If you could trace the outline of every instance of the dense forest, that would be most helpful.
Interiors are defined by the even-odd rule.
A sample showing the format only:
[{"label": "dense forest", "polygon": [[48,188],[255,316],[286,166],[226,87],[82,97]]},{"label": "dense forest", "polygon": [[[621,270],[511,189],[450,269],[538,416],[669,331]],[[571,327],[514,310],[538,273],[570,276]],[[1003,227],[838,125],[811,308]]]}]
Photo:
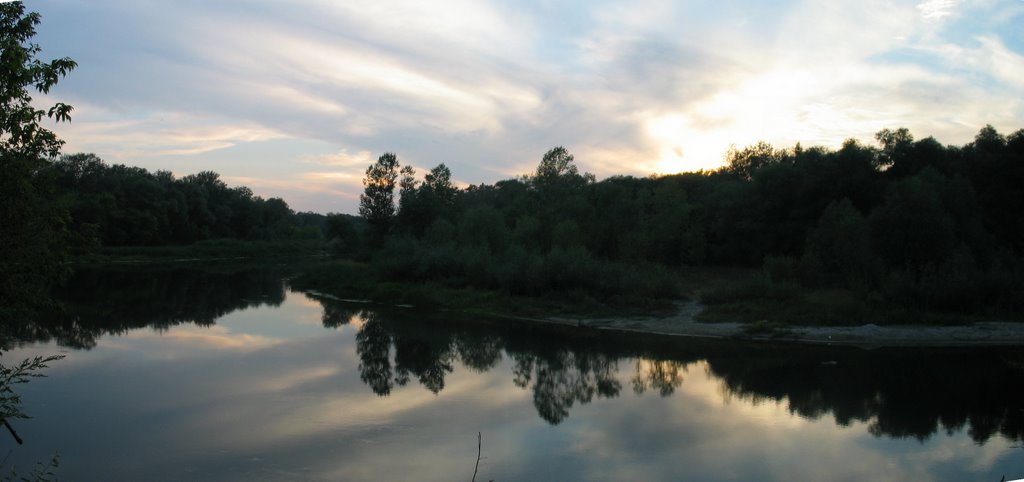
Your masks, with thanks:
[{"label": "dense forest", "polygon": [[0,103],[0,316],[25,316],[41,304],[54,281],[66,275],[69,252],[121,246],[177,246],[218,239],[247,241],[322,240],[333,254],[368,262],[379,280],[489,289],[511,294],[616,301],[678,297],[678,271],[690,266],[736,266],[762,268],[765,276],[727,292],[704,295],[704,303],[740,298],[759,298],[786,303],[801,286],[842,290],[864,305],[885,304],[926,311],[991,314],[1024,313],[1024,129],[1005,136],[987,125],[965,146],[944,146],[932,137],[916,140],[907,129],[883,130],[876,135],[877,148],[850,140],[837,149],[798,146],[782,149],[763,143],[728,153],[724,167],[713,171],[645,177],[615,176],[599,181],[591,174],[580,172],[568,150],[559,146],[545,153],[534,173],[494,183],[455,188],[450,170],[442,163],[418,180],[415,170],[388,152],[367,168],[358,216],[293,212],[282,198],[263,199],[245,187],[229,187],[212,171],[177,178],[169,172],[107,164],[92,154],[61,155],[62,140],[39,123],[44,119],[70,121],[71,106],[58,102],[46,110],[33,106],[30,88],[45,93],[78,65],[67,57],[44,63],[35,58],[40,47],[30,42],[40,18],[16,2],[0,8],[3,51],[0,73],[5,85]]},{"label": "dense forest", "polygon": [[879,131],[877,148],[850,140],[837,150],[819,147],[779,149],[764,143],[728,153],[725,166],[714,171],[645,177],[616,176],[597,181],[593,175],[580,172],[572,155],[562,146],[547,151],[533,174],[462,189],[453,187],[450,170],[442,163],[418,179],[412,166],[402,166],[394,153],[383,154],[366,172],[359,216],[294,213],[283,199],[257,197],[247,187],[229,187],[212,171],[176,178],[170,172],[107,164],[92,154],[65,155],[39,174],[49,176],[68,207],[70,230],[75,246],[184,245],[208,239],[269,240],[292,239],[324,240],[331,253],[369,262],[380,279],[499,290],[515,295],[557,295],[575,299],[628,300],[677,296],[676,270],[698,265],[762,267],[766,275],[758,286],[742,288],[746,297],[785,296],[787,287],[808,286],[849,290],[860,299],[934,311],[988,314],[1018,312],[1024,307],[1024,163],[1024,130],[1005,136],[986,125],[967,146],[945,146],[930,137],[916,141],[907,129]]},{"label": "dense forest", "polygon": [[93,154],[64,155],[50,165],[51,175],[69,210],[71,231],[78,246],[83,247],[98,244],[104,246],[136,246],[185,245],[204,240],[225,238],[243,240],[319,239],[325,216],[313,213],[296,213],[280,198],[262,199],[246,187],[228,187],[215,172],[207,171],[178,178],[168,171],[150,172],[142,168],[118,164],[109,165]]},{"label": "dense forest", "polygon": [[877,134],[878,148],[850,140],[836,150],[820,147],[779,149],[764,143],[728,153],[725,166],[715,171],[646,177],[613,176],[598,182],[592,174],[580,173],[571,154],[561,146],[548,151],[533,174],[459,190],[452,188],[449,171],[442,163],[418,181],[411,166],[401,166],[395,154],[386,154],[367,169],[359,212],[368,223],[362,240],[355,229],[337,229],[333,232],[350,236],[337,244],[370,259],[384,278],[499,289],[514,294],[537,295],[553,291],[605,299],[625,294],[660,298],[674,294],[672,270],[693,265],[763,267],[766,279],[743,295],[769,298],[798,285],[849,290],[863,301],[888,303],[930,311],[1002,313],[1022,311],[1024,293],[1024,129],[1005,136],[986,125],[967,146],[944,146],[932,137],[916,140],[907,129],[883,130]]},{"label": "dense forest", "polygon": [[837,150],[819,147],[779,149],[764,143],[728,153],[725,166],[713,171],[647,177],[615,176],[600,181],[579,170],[572,155],[562,146],[547,151],[533,174],[462,189],[454,187],[450,170],[442,163],[418,179],[413,167],[401,165],[396,154],[386,153],[367,169],[359,216],[294,213],[283,199],[257,197],[247,187],[229,187],[212,171],[176,178],[170,172],[107,164],[93,154],[64,155],[38,173],[49,178],[67,209],[72,246],[185,245],[209,239],[266,240],[298,239],[319,240],[335,255],[369,262],[379,279],[497,290],[518,295],[625,301],[679,296],[676,273],[688,266],[762,267],[765,275],[756,286],[738,287],[744,297],[785,297],[788,289],[799,286],[848,290],[860,300],[942,312],[999,314],[1020,312],[1024,306],[1024,218],[1024,130],[1005,136],[988,125],[967,146],[944,146],[931,137],[917,140],[905,129],[879,131],[877,148],[850,140]]}]

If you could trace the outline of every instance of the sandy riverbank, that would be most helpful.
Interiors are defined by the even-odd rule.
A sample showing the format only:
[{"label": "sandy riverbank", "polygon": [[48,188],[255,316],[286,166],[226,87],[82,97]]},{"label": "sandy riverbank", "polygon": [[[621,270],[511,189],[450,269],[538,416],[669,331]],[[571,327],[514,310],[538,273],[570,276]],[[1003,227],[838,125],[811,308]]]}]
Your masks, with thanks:
[{"label": "sandy riverbank", "polygon": [[[717,338],[737,338],[759,340],[860,346],[869,347],[896,346],[1024,346],[1024,322],[983,322],[957,326],[891,325],[881,326],[872,324],[836,327],[795,326],[776,327],[763,333],[754,333],[748,325],[740,323],[703,323],[696,320],[696,316],[703,308],[698,302],[680,303],[675,313],[669,316],[622,319],[616,318],[587,319],[574,322],[582,328],[615,331],[625,331],[666,335]],[[571,324],[570,320],[549,320],[554,323]]]},{"label": "sandy riverbank", "polygon": [[[730,338],[771,342],[790,342],[816,344],[873,347],[919,346],[923,347],[986,346],[1024,346],[1024,322],[993,321],[949,326],[911,325],[879,325],[871,324],[848,326],[776,326],[762,332],[753,331],[749,324],[732,322],[708,323],[697,321],[697,316],[703,309],[701,303],[692,302],[678,302],[673,314],[667,316],[645,317],[588,318],[582,319],[556,317],[548,318],[531,318],[515,316],[506,316],[490,313],[486,316],[529,322],[612,332],[626,332],[670,336],[708,338]],[[307,290],[308,295],[353,303],[372,303],[364,300],[345,300],[328,294]]]}]

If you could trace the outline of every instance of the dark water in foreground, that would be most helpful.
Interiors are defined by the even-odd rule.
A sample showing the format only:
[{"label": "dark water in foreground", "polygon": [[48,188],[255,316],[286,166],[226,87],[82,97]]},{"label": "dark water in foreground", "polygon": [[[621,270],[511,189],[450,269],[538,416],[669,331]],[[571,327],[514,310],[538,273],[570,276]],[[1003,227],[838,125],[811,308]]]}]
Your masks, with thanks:
[{"label": "dark water in foreground", "polygon": [[317,300],[287,289],[286,269],[182,268],[90,271],[78,274],[65,294],[71,315],[46,326],[25,327],[21,336],[28,341],[1,358],[5,364],[35,354],[65,353],[42,378],[21,387],[26,409],[35,419],[14,421],[26,444],[18,447],[6,433],[0,433],[0,450],[7,455],[0,476],[59,454],[58,477],[67,480],[470,480],[477,457],[477,432],[483,433],[478,480],[997,480],[1024,478],[1024,349],[879,350],[602,336],[431,314]]}]

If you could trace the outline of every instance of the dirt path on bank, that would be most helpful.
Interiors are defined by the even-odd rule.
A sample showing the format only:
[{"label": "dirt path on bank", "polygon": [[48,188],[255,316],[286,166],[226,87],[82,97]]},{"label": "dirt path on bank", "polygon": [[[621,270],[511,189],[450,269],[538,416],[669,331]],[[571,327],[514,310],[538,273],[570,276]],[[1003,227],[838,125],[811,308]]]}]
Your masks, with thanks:
[{"label": "dirt path on bank", "polygon": [[[698,302],[679,303],[673,315],[661,317],[582,319],[574,322],[578,327],[601,330],[634,332],[676,336],[719,338],[734,338],[758,340],[861,346],[866,347],[901,346],[1024,346],[1024,322],[982,322],[964,325],[948,326],[906,325],[868,325],[835,327],[799,326],[775,327],[759,332],[742,323],[704,323],[696,320],[696,316],[703,308]],[[572,324],[573,320],[554,319],[545,321],[562,324]]]}]

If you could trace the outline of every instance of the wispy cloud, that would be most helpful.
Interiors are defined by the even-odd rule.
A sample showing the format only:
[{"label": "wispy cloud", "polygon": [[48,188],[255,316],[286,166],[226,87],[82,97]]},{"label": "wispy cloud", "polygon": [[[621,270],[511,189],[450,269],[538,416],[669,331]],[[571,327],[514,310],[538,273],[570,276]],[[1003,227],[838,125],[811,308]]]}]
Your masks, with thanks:
[{"label": "wispy cloud", "polygon": [[925,20],[938,20],[953,15],[956,8],[961,2],[960,0],[928,0],[920,3],[916,6]]},{"label": "wispy cloud", "polygon": [[[325,203],[328,190],[342,192],[351,213],[364,167],[383,151],[397,152],[404,163],[427,167],[444,161],[462,182],[479,183],[532,171],[548,147],[566,145],[583,168],[601,175],[638,174],[715,167],[730,144],[742,145],[758,141],[835,145],[851,135],[869,141],[877,128],[903,126],[949,143],[966,142],[987,122],[1005,130],[1018,128],[1024,119],[1020,101],[1022,44],[1012,32],[1024,13],[1018,0],[992,0],[982,5],[943,0],[901,4],[882,0],[731,2],[709,5],[653,0],[640,5],[595,1],[569,8],[555,3],[452,0],[428,5],[400,0],[334,3],[305,0],[284,5],[276,2],[140,4],[121,0],[101,4],[41,3],[45,52],[75,57],[82,66],[54,94],[78,107],[73,125],[58,127],[70,149],[92,151],[113,162],[162,163],[217,170],[232,178],[291,182],[288,200],[298,199],[291,189],[310,189],[307,199]],[[307,176],[335,173],[336,188]]]},{"label": "wispy cloud", "polygon": [[350,153],[346,150],[341,150],[340,152],[329,154],[310,156],[303,158],[303,162],[313,164],[325,166],[335,166],[347,168],[365,167],[371,164],[375,161],[375,157],[369,150],[364,150],[354,153]]},{"label": "wispy cloud", "polygon": [[65,150],[87,150],[129,159],[136,157],[157,155],[192,156],[247,143],[286,138],[284,133],[258,122],[226,118],[213,118],[186,112],[165,111],[132,115],[120,115],[86,102],[76,105],[75,120],[69,124],[55,126],[70,143]]}]

